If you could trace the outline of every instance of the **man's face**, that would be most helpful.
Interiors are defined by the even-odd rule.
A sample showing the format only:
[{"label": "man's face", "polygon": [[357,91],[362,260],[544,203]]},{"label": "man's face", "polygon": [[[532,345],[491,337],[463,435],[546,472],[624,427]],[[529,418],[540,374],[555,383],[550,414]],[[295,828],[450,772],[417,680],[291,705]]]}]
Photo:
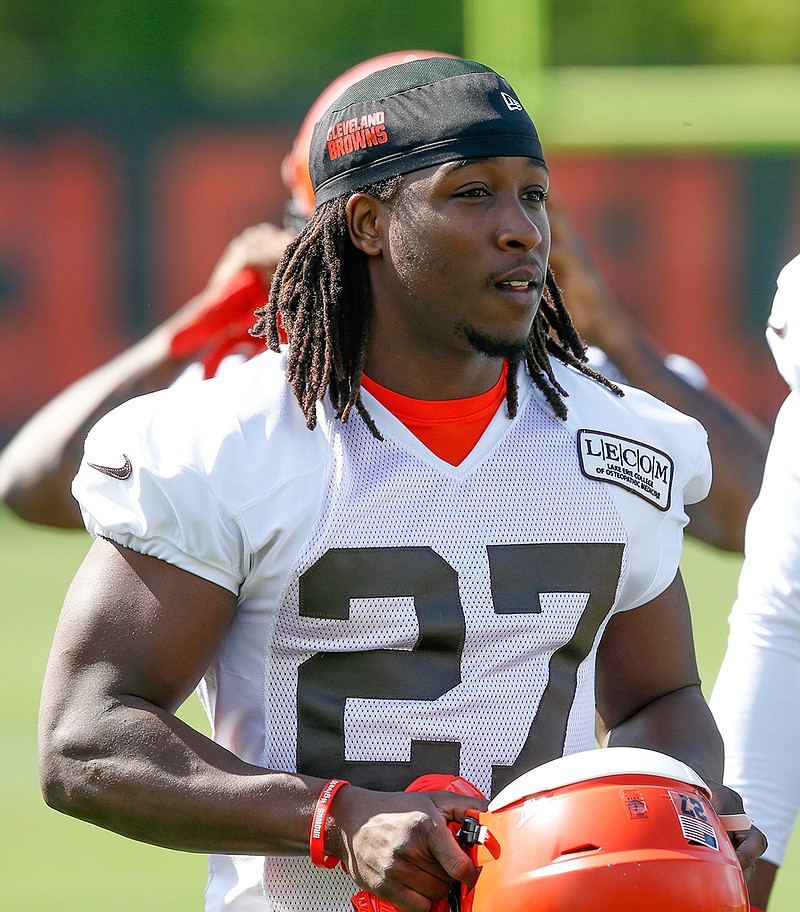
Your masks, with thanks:
[{"label": "man's face", "polygon": [[383,215],[381,256],[371,261],[374,310],[372,331],[382,329],[434,354],[447,350],[476,351],[494,358],[521,356],[543,292],[551,237],[544,203],[550,179],[546,168],[535,160],[521,157],[499,157],[444,164],[405,176],[402,189]]}]

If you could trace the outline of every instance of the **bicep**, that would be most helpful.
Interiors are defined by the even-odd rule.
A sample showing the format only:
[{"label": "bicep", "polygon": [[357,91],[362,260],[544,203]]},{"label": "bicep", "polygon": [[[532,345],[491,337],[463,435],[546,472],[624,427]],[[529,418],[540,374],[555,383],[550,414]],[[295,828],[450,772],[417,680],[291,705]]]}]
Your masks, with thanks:
[{"label": "bicep", "polygon": [[100,538],[93,543],[66,595],[49,663],[45,691],[64,692],[89,677],[92,689],[110,696],[128,695],[138,697],[173,712],[190,694],[205,671],[232,617],[236,596],[217,585],[160,560]]},{"label": "bicep", "polygon": [[699,684],[689,605],[682,579],[679,572],[668,588],[653,600],[638,608],[616,614],[609,622],[598,649],[596,686],[598,712],[606,727],[611,729],[660,697],[686,687]]}]

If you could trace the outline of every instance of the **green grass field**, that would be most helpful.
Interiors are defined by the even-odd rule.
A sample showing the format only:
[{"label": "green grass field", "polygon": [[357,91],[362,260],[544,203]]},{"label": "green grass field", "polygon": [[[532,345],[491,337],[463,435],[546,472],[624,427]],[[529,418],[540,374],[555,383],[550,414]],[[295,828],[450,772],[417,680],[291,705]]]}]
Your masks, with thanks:
[{"label": "green grass field", "polygon": [[[0,646],[0,805],[4,822],[0,837],[0,907],[18,912],[92,912],[113,909],[117,912],[196,912],[204,906],[205,858],[142,845],[68,818],[46,808],[39,794],[36,766],[36,718],[42,677],[60,604],[73,573],[89,544],[85,533],[66,533],[30,527],[0,511],[0,587],[5,629]],[[705,689],[708,694],[725,647],[727,613],[734,596],[740,559],[688,544],[682,567],[694,608],[697,648]],[[794,846],[780,877],[769,912],[796,912],[800,895],[798,848]],[[196,705],[186,709],[187,718],[200,719]]]}]

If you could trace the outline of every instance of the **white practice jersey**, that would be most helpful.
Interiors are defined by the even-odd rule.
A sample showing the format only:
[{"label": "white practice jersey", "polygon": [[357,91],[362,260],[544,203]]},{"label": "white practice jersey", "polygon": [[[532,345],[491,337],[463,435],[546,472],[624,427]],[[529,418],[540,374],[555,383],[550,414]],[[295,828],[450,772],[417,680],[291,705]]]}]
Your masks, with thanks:
[{"label": "white practice jersey", "polygon": [[[177,565],[237,593],[237,611],[200,690],[217,741],[251,764],[400,791],[422,773],[459,773],[489,796],[523,772],[549,759],[594,747],[594,671],[597,646],[611,614],[643,605],[667,588],[678,568],[686,504],[704,498],[710,483],[710,461],[703,427],[644,393],[628,389],[624,399],[570,368],[555,364],[556,378],[569,393],[567,422],[559,420],[521,369],[519,414],[511,421],[502,406],[467,459],[457,468],[437,458],[369,393],[362,397],[383,438],[377,439],[356,412],[344,425],[326,403],[318,405],[318,427],[309,432],[285,378],[283,356],[267,352],[222,378],[133,400],[102,419],[88,437],[83,465],[73,486],[90,532]],[[207,909],[333,912],[348,908],[355,884],[340,870],[319,870],[306,858],[211,857]],[[128,465],[133,466],[129,479],[112,478],[92,466]]]},{"label": "white practice jersey", "polygon": [[777,417],[764,472],[761,490],[747,520],[744,557],[737,597],[731,613],[728,646],[710,701],[726,745],[725,782],[741,794],[747,811],[770,842],[763,858],[780,866],[800,807],[800,777],[797,770],[797,758],[800,754],[800,455],[800,255],[782,269],[766,335],[780,372],[792,389]]}]

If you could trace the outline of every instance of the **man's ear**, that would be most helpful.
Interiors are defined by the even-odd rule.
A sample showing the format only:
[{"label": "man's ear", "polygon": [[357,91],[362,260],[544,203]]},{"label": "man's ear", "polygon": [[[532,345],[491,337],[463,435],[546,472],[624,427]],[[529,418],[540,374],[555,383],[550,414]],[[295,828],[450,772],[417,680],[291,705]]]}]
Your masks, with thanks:
[{"label": "man's ear", "polygon": [[355,193],[349,199],[346,205],[347,224],[350,238],[355,247],[370,256],[379,256],[383,253],[384,231],[387,215],[385,208],[378,200],[368,194],[360,193]]}]

